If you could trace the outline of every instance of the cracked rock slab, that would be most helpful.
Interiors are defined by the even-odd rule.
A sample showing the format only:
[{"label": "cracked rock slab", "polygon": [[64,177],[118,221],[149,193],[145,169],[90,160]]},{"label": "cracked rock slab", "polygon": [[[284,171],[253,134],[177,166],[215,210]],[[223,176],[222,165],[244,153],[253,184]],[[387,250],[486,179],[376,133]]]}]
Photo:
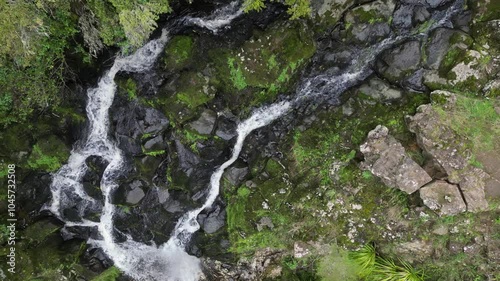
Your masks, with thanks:
[{"label": "cracked rock slab", "polygon": [[414,192],[433,179],[420,166],[407,155],[403,146],[393,137],[389,133],[387,128],[379,125],[373,130],[369,132],[367,140],[364,144],[360,146],[360,151],[365,155],[365,161],[361,164],[361,168],[370,171],[376,176],[380,178],[385,184],[399,189],[409,194]]},{"label": "cracked rock slab", "polygon": [[455,215],[466,211],[467,207],[457,186],[444,181],[435,181],[425,186],[420,189],[420,196],[426,206],[435,211],[441,216],[448,215]]}]

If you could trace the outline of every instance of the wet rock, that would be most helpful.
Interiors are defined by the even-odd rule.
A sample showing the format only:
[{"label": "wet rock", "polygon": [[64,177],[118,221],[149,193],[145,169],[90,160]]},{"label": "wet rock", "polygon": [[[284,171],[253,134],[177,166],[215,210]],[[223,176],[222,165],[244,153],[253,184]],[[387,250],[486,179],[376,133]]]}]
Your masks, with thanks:
[{"label": "wet rock", "polygon": [[443,6],[452,2],[452,0],[428,0],[424,1],[432,8],[435,8]]},{"label": "wet rock", "polygon": [[[429,68],[437,70],[448,51],[450,47],[450,37],[455,36],[461,37],[461,33],[455,30],[450,29],[446,28],[438,28],[432,32],[432,33],[426,47],[426,57],[427,55],[426,63]],[[466,44],[463,48],[467,48]]]},{"label": "wet rock", "polygon": [[355,42],[366,44],[371,44],[387,36],[391,32],[389,24],[395,5],[393,1],[375,1],[362,5],[361,5],[347,12],[345,19],[346,26],[348,31]]},{"label": "wet rock", "polygon": [[233,114],[229,113],[225,113],[217,119],[217,126],[215,134],[219,137],[224,140],[229,140],[236,136],[237,135],[236,128],[236,118]]},{"label": "wet rock", "polygon": [[385,101],[389,101],[401,98],[402,96],[401,90],[392,87],[388,84],[382,80],[378,78],[373,78],[366,83],[360,86],[359,90],[360,92],[373,98],[373,99],[385,102]]},{"label": "wet rock", "polygon": [[164,139],[162,134],[158,135],[145,141],[144,146],[143,146],[146,152],[149,151],[158,151],[165,150],[167,147],[166,141]]},{"label": "wet rock", "polygon": [[365,155],[365,160],[361,165],[361,169],[369,170],[375,175],[381,178],[382,181],[389,186],[397,188],[409,194],[418,190],[419,188],[432,180],[428,174],[414,161],[407,155],[404,148],[394,137],[390,136],[387,128],[379,125],[373,130],[369,132],[367,140],[364,144],[360,146],[360,151]]},{"label": "wet rock", "polygon": [[466,206],[463,200],[459,190],[456,185],[450,184],[444,181],[436,181],[425,186],[420,189],[420,196],[426,206],[435,211],[441,216],[446,215],[455,215],[466,211]]},{"label": "wet rock", "polygon": [[235,186],[239,186],[246,178],[249,173],[249,168],[245,166],[243,167],[236,167],[234,166],[227,169],[224,174],[224,178],[228,180],[231,185]]},{"label": "wet rock", "polygon": [[144,182],[143,182],[139,180],[134,180],[136,181],[131,182],[128,186],[130,190],[127,194],[126,197],[126,202],[130,204],[137,204],[143,197],[144,199],[145,194],[142,188],[144,187]]},{"label": "wet rock", "polygon": [[126,154],[136,156],[142,154],[141,141],[141,137],[145,134],[154,135],[158,135],[169,127],[169,120],[159,111],[155,109],[143,107],[132,103],[130,103],[125,106],[118,107],[118,105],[111,110],[113,123],[115,127],[115,137],[118,143],[119,148],[123,150]]},{"label": "wet rock", "polygon": [[85,193],[91,197],[97,200],[103,200],[103,196],[100,187],[100,182],[105,169],[109,163],[103,158],[99,156],[89,156],[85,161],[88,168],[85,174],[82,179],[82,183]]},{"label": "wet rock", "polygon": [[214,210],[208,213],[204,213],[200,214],[197,218],[197,220],[203,230],[204,231],[209,234],[215,233],[225,225],[226,214],[225,210],[220,207],[222,206],[217,205]]},{"label": "wet rock", "polygon": [[202,135],[209,135],[211,134],[215,124],[217,116],[217,114],[211,110],[205,109],[202,113],[198,120],[197,120],[188,124],[189,127],[198,133]]},{"label": "wet rock", "polygon": [[406,76],[411,73],[419,67],[421,54],[419,41],[409,41],[400,45],[383,52],[383,53],[377,61],[376,66],[378,72],[383,76],[389,80],[395,82],[401,81]]}]

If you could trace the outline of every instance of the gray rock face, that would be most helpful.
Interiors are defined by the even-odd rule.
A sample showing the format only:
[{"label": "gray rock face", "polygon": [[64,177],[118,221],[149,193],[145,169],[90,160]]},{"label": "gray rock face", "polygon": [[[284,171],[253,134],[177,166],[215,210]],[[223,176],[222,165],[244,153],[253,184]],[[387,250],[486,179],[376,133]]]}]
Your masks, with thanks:
[{"label": "gray rock face", "polygon": [[365,162],[362,163],[361,168],[368,170],[381,179],[385,184],[399,189],[409,194],[414,192],[424,185],[432,180],[430,176],[414,161],[407,155],[404,148],[397,140],[390,136],[387,128],[379,125],[373,130],[369,132],[367,140],[360,148],[365,157]]},{"label": "gray rock face", "polygon": [[373,43],[387,36],[390,32],[389,20],[392,16],[392,12],[394,9],[395,5],[393,1],[374,1],[359,6],[347,12],[345,19],[345,23],[352,27],[349,31],[355,42],[365,44]]},{"label": "gray rock face", "polygon": [[435,91],[431,93],[431,99],[436,102],[439,102],[444,110],[445,117],[443,117],[434,109],[433,105],[429,104],[420,106],[414,116],[407,116],[406,120],[410,131],[416,134],[417,141],[420,147],[431,157],[435,164],[440,166],[440,170],[445,173],[447,181],[453,184],[457,184],[463,194],[468,211],[475,212],[486,210],[489,205],[485,197],[485,189],[486,183],[491,177],[481,169],[474,167],[470,163],[472,153],[467,147],[467,140],[457,134],[446,122],[446,114],[450,114],[454,108],[457,98],[453,93],[442,91]]},{"label": "gray rock face", "polygon": [[417,41],[409,41],[398,46],[384,52],[381,56],[377,62],[377,69],[383,76],[391,81],[397,82],[413,71],[417,69],[420,63],[420,58],[421,54],[420,47],[420,43]]},{"label": "gray rock face", "polygon": [[224,177],[232,184],[230,185],[236,186],[240,185],[245,179],[247,176],[249,172],[249,168],[247,167],[231,167],[227,169],[228,170],[224,173]]},{"label": "gray rock face", "polygon": [[225,223],[225,219],[226,215],[225,210],[221,210],[221,206],[216,206],[216,208],[211,212],[207,214],[200,214],[197,219],[200,224],[202,229],[207,233],[210,234],[214,233],[218,230],[223,227]]},{"label": "gray rock face", "polygon": [[382,80],[378,78],[373,78],[366,83],[360,86],[359,90],[360,92],[369,96],[376,100],[384,101],[388,101],[398,99],[402,97],[401,91],[397,89],[392,87],[388,84]]},{"label": "gray rock face", "polygon": [[141,188],[143,184],[141,181],[137,180],[129,184],[129,188],[131,188],[131,190],[127,192],[126,199],[126,203],[134,205],[138,203],[144,198],[145,194],[145,193],[142,188]]},{"label": "gray rock face", "polygon": [[[440,66],[447,53],[452,45],[456,48],[461,49],[466,49],[467,45],[463,42],[468,37],[462,33],[458,31],[446,28],[438,28],[432,32],[429,42],[426,45],[426,52],[427,58],[426,62],[427,66],[431,69],[437,70]],[[452,37],[457,37],[461,39],[454,39],[459,42],[453,43],[450,42]]]},{"label": "gray rock face", "polygon": [[162,135],[159,135],[157,136],[147,140],[144,144],[144,149],[148,151],[155,151],[162,150],[166,149],[167,145]]},{"label": "gray rock face", "polygon": [[121,107],[114,110],[112,116],[113,120],[116,124],[115,135],[119,147],[127,154],[135,156],[140,155],[142,152],[140,138],[145,134],[158,134],[168,128],[169,122],[167,118],[158,110],[151,108],[145,108],[141,106],[136,106],[131,104],[126,107]]},{"label": "gray rock face", "polygon": [[435,211],[440,215],[455,215],[466,211],[467,208],[458,188],[456,185],[450,184],[444,181],[436,181],[431,183],[420,189],[420,196],[426,206]]},{"label": "gray rock face", "polygon": [[209,135],[211,134],[215,124],[217,115],[211,110],[207,109],[202,112],[202,113],[199,119],[189,124],[189,127],[198,133],[204,135]]}]

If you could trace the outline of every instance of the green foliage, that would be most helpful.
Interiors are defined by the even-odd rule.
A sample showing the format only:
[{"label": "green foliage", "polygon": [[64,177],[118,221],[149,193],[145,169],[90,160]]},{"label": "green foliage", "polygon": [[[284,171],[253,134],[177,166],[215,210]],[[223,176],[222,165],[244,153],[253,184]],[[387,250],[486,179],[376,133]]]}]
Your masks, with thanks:
[{"label": "green foliage", "polygon": [[176,68],[180,66],[186,62],[191,56],[193,52],[193,40],[190,36],[176,36],[171,39],[165,49],[165,59],[164,59],[166,67],[170,69],[172,68]]},{"label": "green foliage", "polygon": [[[500,133],[500,116],[495,109],[495,101],[462,96],[457,96],[457,100],[454,109],[450,111],[437,104],[435,107],[441,118],[458,134],[471,141],[473,150],[476,153],[493,150],[498,146],[497,137]],[[478,162],[473,164],[479,165]],[[474,158],[470,161],[475,161]]]},{"label": "green foliage", "polygon": [[358,273],[360,277],[366,277],[370,276],[374,269],[375,264],[376,260],[376,255],[375,248],[372,244],[367,244],[359,250],[354,252],[349,252],[349,258],[357,264],[359,265],[359,273]]},{"label": "green foliage", "polygon": [[57,106],[60,100],[59,90],[64,84],[66,66],[64,52],[68,47],[68,40],[78,31],[75,27],[76,19],[70,10],[68,1],[39,1],[35,3],[27,1],[0,2],[0,32],[2,40],[0,47],[0,86],[2,90],[0,114],[9,118],[1,118],[0,125],[4,126],[14,122],[22,122],[35,111],[40,111],[50,107]]},{"label": "green foliage", "polygon": [[120,270],[118,268],[114,266],[112,266],[106,270],[98,276],[91,280],[94,281],[115,281],[121,274]]},{"label": "green foliage", "polygon": [[230,78],[233,83],[234,87],[239,90],[242,90],[247,87],[247,84],[244,77],[242,72],[239,66],[235,69],[234,62],[235,59],[230,57],[227,62],[229,67],[230,73]]},{"label": "green foliage", "polygon": [[[310,16],[311,11],[310,4],[310,0],[285,0],[284,2],[288,7],[287,13],[291,15],[290,19],[296,19]],[[254,11],[261,11],[265,6],[264,0],[245,0],[243,4],[243,9],[245,12]]]},{"label": "green foliage", "polygon": [[396,264],[393,260],[389,259],[379,258],[376,262],[373,270],[373,274],[370,276],[371,280],[384,281],[425,281],[424,273],[414,268],[408,263],[400,260],[399,262],[401,265]]},{"label": "green foliage", "polygon": [[38,143],[33,146],[33,149],[28,159],[28,165],[31,169],[48,171],[51,172],[55,171],[61,167],[64,161],[66,161],[69,156],[69,152],[64,143],[60,140],[55,137],[49,137],[49,138],[38,142]]},{"label": "green foliage", "polygon": [[261,11],[264,7],[265,8],[264,0],[245,0],[243,4],[244,10],[246,12],[253,11],[253,10],[257,11]]},{"label": "green foliage", "polygon": [[127,98],[131,101],[137,99],[137,85],[135,81],[131,78],[126,79],[125,81],[121,80],[117,81],[117,84],[119,92],[125,94]]}]

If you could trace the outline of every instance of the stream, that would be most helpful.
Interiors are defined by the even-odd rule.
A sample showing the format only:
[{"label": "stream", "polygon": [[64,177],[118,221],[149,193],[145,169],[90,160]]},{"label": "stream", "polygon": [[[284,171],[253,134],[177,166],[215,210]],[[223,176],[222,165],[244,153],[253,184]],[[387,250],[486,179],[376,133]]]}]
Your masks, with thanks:
[{"label": "stream", "polygon": [[[167,29],[163,30],[160,37],[149,42],[130,56],[116,58],[112,66],[100,79],[96,88],[87,89],[88,100],[86,110],[89,125],[87,136],[75,144],[67,163],[54,174],[51,186],[52,201],[46,208],[68,226],[89,227],[98,230],[87,242],[103,250],[106,255],[126,274],[135,280],[196,281],[203,275],[202,266],[200,259],[187,253],[185,249],[189,244],[192,235],[201,228],[196,218],[205,209],[211,207],[219,195],[221,178],[225,170],[237,160],[244,145],[246,137],[255,130],[269,124],[292,111],[298,106],[311,100],[333,99],[340,96],[344,91],[362,82],[373,73],[372,65],[378,54],[390,47],[409,39],[427,36],[429,32],[438,27],[451,25],[450,18],[463,3],[458,0],[445,11],[436,14],[434,23],[424,33],[412,34],[394,34],[379,43],[361,50],[356,59],[338,75],[322,74],[302,80],[294,94],[276,103],[264,106],[253,111],[247,119],[237,125],[237,138],[232,150],[231,157],[216,169],[211,176],[206,199],[202,206],[187,212],[179,219],[169,240],[162,245],[148,244],[135,241],[128,234],[125,241],[118,241],[114,235],[114,215],[116,207],[111,199],[118,186],[117,179],[122,176],[125,164],[123,153],[110,136],[109,110],[112,104],[117,88],[114,78],[120,72],[140,73],[150,69],[163,50],[171,35]],[[237,1],[217,10],[211,15],[203,18],[187,16],[177,20],[182,25],[195,25],[209,30],[214,33],[224,32],[224,28],[230,25],[232,20],[244,15]],[[109,163],[102,176],[100,186],[104,200],[100,202],[86,194],[82,184],[82,178],[87,170],[86,159],[91,156],[99,156]],[[70,216],[61,211],[65,206],[78,201],[78,215]],[[84,218],[87,209],[100,210],[100,217],[98,222]]]}]

